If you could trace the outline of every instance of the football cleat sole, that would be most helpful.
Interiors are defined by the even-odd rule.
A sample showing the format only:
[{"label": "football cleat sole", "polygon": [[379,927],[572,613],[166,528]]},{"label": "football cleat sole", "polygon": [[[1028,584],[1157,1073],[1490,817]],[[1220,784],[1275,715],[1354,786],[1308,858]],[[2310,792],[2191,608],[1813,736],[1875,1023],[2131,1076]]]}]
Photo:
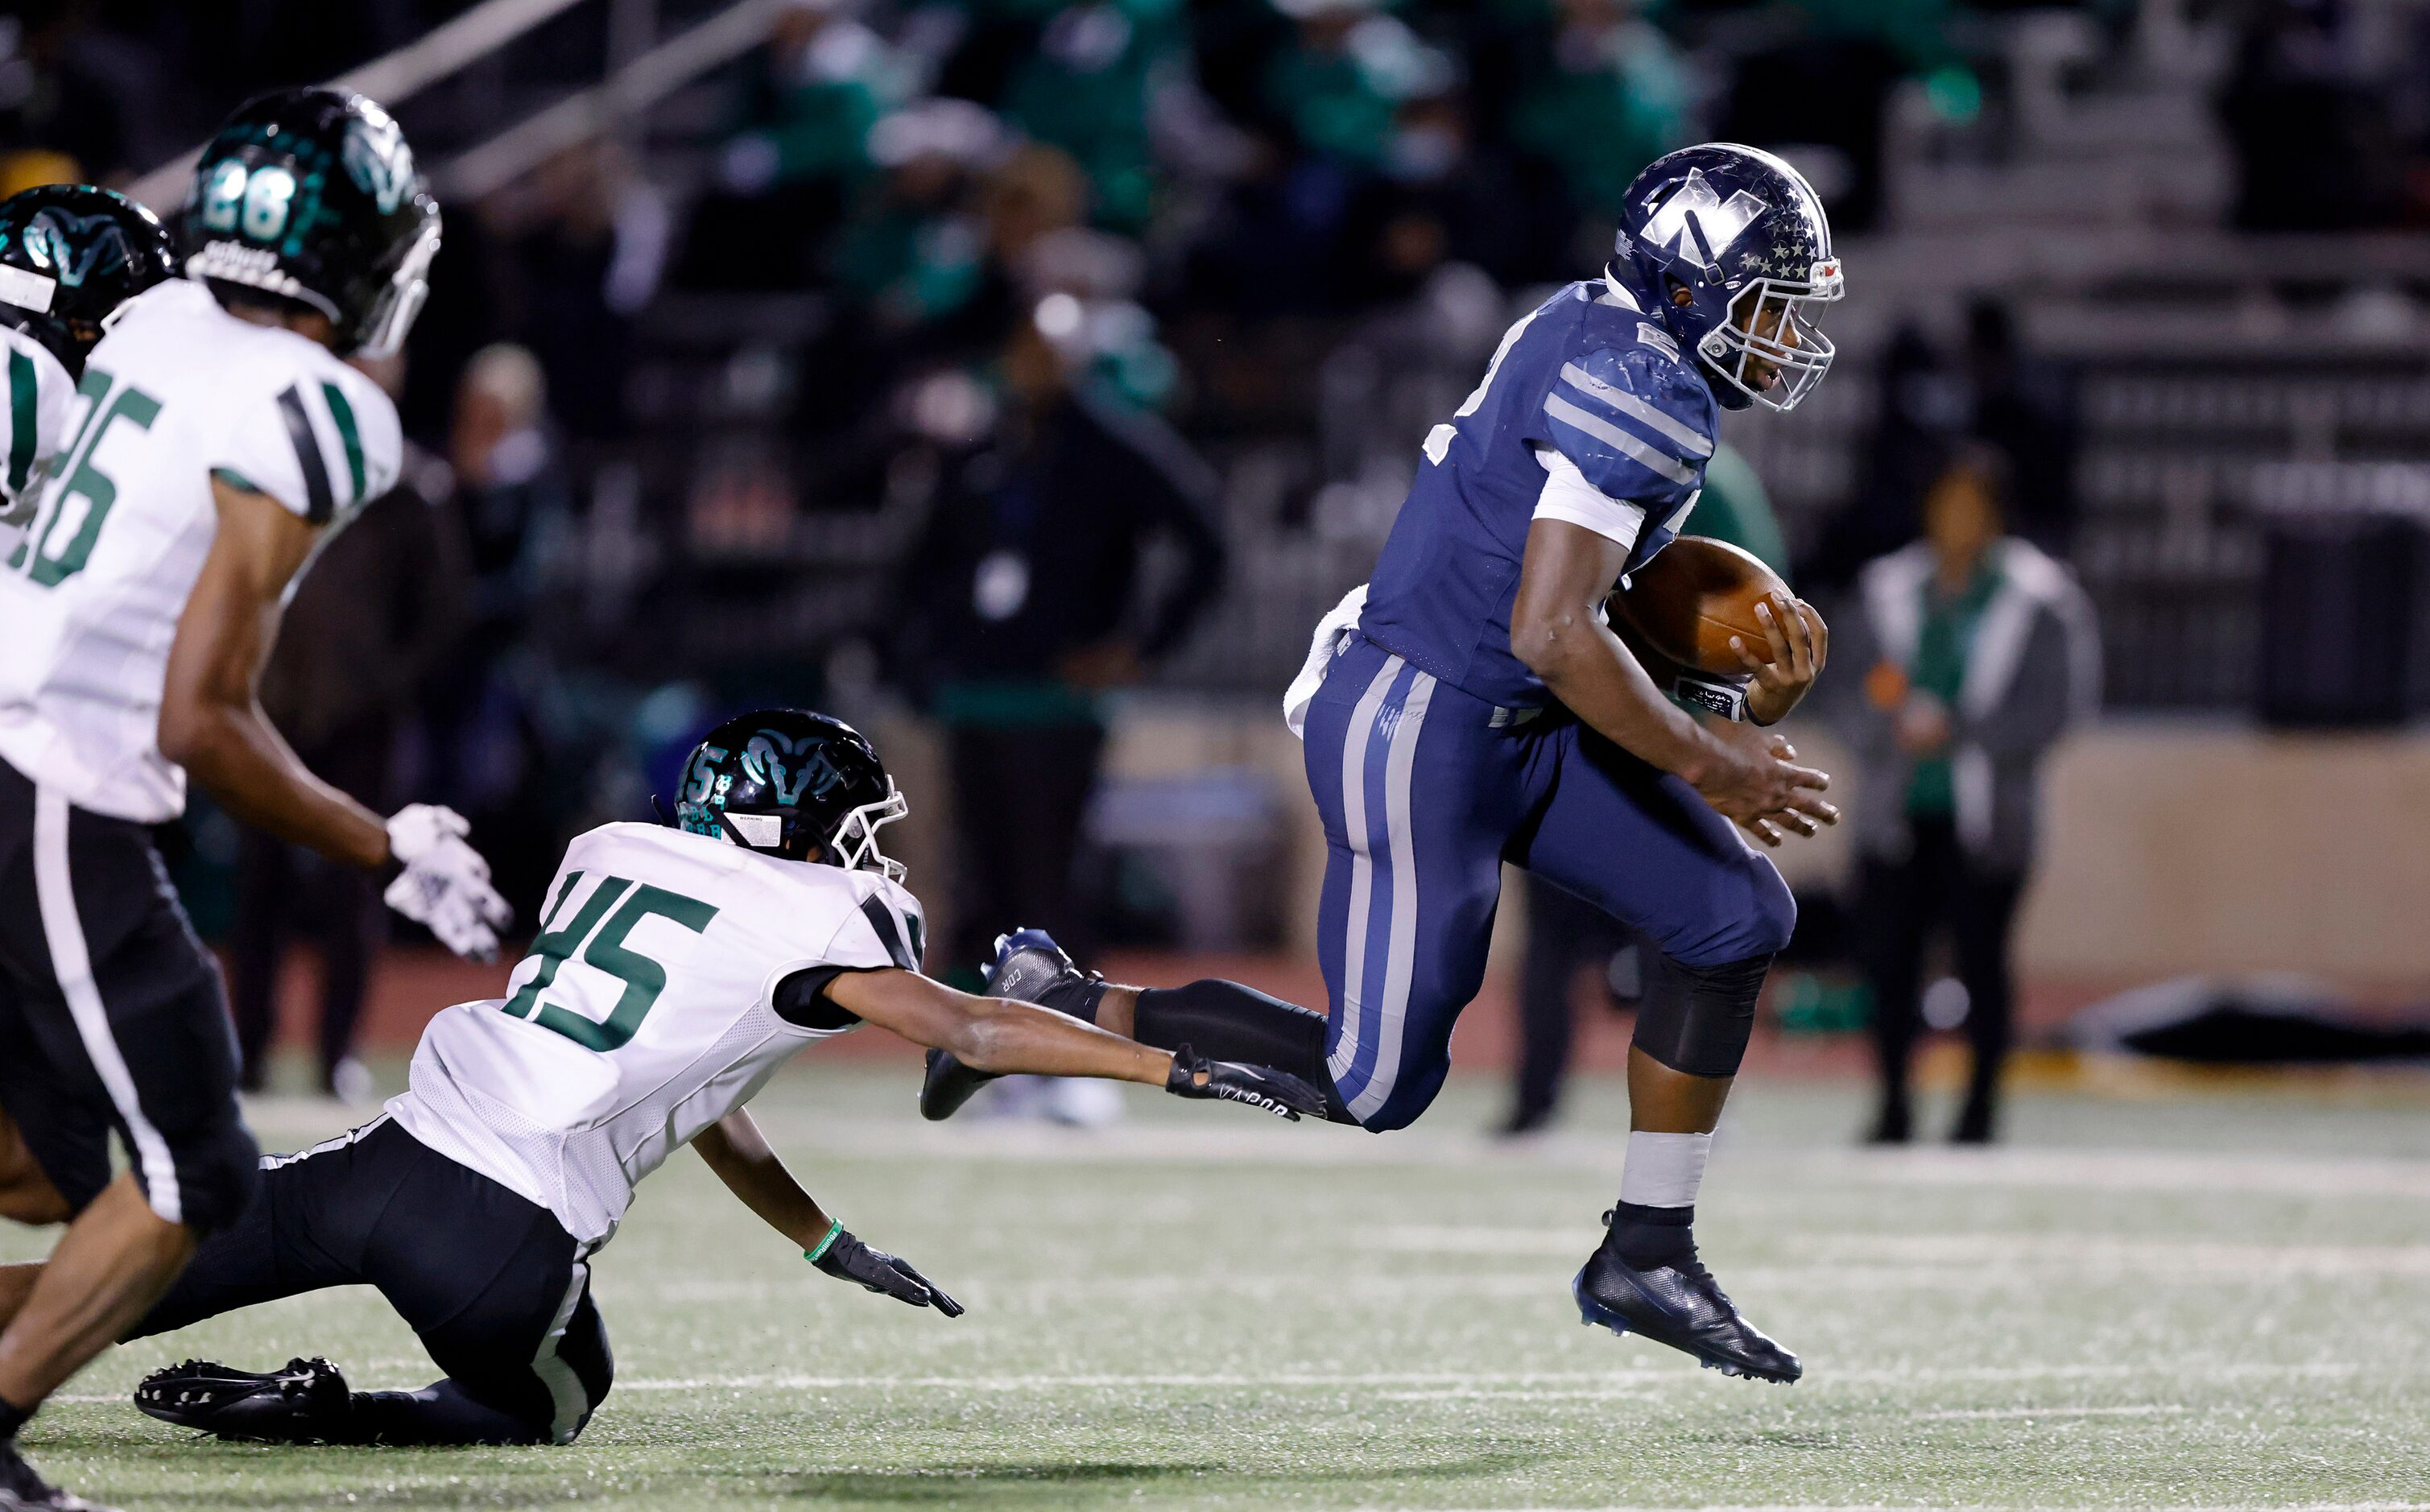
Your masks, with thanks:
[{"label": "football cleat sole", "polygon": [[1624,1316],[1591,1297],[1585,1288],[1586,1271],[1583,1267],[1573,1281],[1573,1297],[1580,1311],[1582,1326],[1603,1326],[1617,1336],[1636,1335],[1663,1347],[1677,1348],[1698,1361],[1703,1368],[1716,1371],[1725,1376],[1765,1381],[1773,1384],[1794,1384],[1802,1374],[1765,1371],[1693,1347],[1671,1344],[1636,1329]]},{"label": "football cleat sole", "polygon": [[983,1087],[998,1078],[998,1073],[974,1071],[945,1051],[932,1048],[926,1052],[924,1079],[919,1099],[919,1109],[924,1120],[935,1122],[950,1119]]},{"label": "football cleat sole", "polygon": [[207,1433],[226,1441],[281,1443],[339,1441],[352,1396],[341,1371],[327,1360],[297,1358],[278,1371],[249,1372],[206,1361],[190,1360],[145,1376],[133,1394],[134,1404],[146,1415],[170,1424]]}]

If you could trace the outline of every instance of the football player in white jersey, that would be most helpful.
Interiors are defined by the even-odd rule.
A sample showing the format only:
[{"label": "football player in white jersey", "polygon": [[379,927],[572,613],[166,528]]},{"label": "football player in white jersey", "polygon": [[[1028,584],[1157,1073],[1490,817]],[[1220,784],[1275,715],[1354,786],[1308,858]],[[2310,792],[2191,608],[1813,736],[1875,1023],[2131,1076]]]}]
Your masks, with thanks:
[{"label": "football player in white jersey", "polygon": [[39,484],[67,438],[73,404],[88,354],[120,307],[137,293],[175,275],[175,255],[169,233],[150,210],[113,191],[91,186],[61,184],[26,189],[0,203],[0,560],[15,549],[38,502]]},{"label": "football player in white jersey", "polygon": [[[877,837],[907,806],[867,740],[837,720],[779,708],[742,717],[709,732],[689,759],[673,825],[610,823],[574,839],[551,888],[543,929],[497,998],[448,1007],[429,1023],[410,1066],[409,1088],[374,1122],[301,1155],[266,1160],[262,1192],[234,1227],[215,1237],[129,1338],[160,1333],[240,1307],[335,1285],[374,1285],[423,1339],[445,1378],[420,1391],[354,1392],[325,1359],[258,1374],[198,1361],[156,1372],[136,1394],[142,1411],[230,1438],[435,1444],[565,1442],[574,1437],[609,1387],[611,1355],[590,1289],[590,1258],[613,1236],[640,1182],[686,1142],[757,1214],[826,1273],[954,1317],[962,1309],[908,1264],[861,1244],[797,1184],[755,1128],[744,1105],[796,1051],[868,1022],[999,1072],[1036,1072],[1145,1082],[1187,1097],[1234,1100],[1291,1118],[1323,1105],[1312,1087],[1266,1069],[1153,1049],[1017,999],[963,995],[919,973],[924,917]],[[41,1269],[0,1267],[0,1316]]]},{"label": "football player in white jersey", "polygon": [[[36,1198],[72,1221],[40,1284],[0,1332],[0,1512],[86,1505],[26,1469],[13,1439],[32,1409],[162,1293],[203,1237],[235,1220],[258,1185],[257,1154],[235,1100],[236,1055],[218,970],[197,942],[149,840],[148,826],[178,817],[190,774],[239,821],[365,869],[396,871],[387,899],[462,954],[488,954],[507,915],[456,815],[416,805],[385,821],[307,772],[263,716],[254,692],[287,589],[336,520],[394,481],[402,440],[392,405],[345,357],[393,352],[422,304],[441,221],[395,124],[374,103],[327,91],[286,91],[241,107],[205,148],[177,237],[183,272],[125,302],[86,358],[70,436],[46,473],[23,535],[0,558],[0,1166],[29,1172]],[[132,1169],[113,1181],[107,1146],[114,1130]]]}]

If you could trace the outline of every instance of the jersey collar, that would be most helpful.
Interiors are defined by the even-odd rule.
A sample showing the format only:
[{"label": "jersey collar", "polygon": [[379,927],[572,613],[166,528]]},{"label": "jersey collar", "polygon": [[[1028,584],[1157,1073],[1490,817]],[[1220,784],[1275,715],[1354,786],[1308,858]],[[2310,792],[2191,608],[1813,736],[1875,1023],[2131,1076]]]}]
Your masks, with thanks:
[{"label": "jersey collar", "polygon": [[1636,292],[1621,282],[1610,271],[1606,270],[1602,280],[1606,286],[1606,293],[1599,297],[1597,302],[1614,305],[1640,314],[1645,313],[1644,307],[1640,304]]}]

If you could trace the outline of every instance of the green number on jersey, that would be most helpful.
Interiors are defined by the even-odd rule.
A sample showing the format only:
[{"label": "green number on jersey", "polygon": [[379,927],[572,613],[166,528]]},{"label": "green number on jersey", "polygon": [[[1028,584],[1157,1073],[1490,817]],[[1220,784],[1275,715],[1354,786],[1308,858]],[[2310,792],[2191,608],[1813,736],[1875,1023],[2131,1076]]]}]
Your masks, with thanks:
[{"label": "green number on jersey", "polygon": [[[719,909],[699,900],[620,877],[601,877],[574,917],[561,928],[553,927],[584,873],[570,872],[551,906],[532,953],[541,964],[531,978],[501,1007],[508,1015],[529,1020],[595,1051],[610,1052],[628,1042],[667,985],[664,965],[625,946],[626,936],[646,917],[664,917],[696,933],[704,931]],[[624,983],[624,991],[607,1020],[598,1022],[539,999],[579,946],[583,962]]]},{"label": "green number on jersey", "polygon": [[[115,483],[92,464],[92,457],[112,424],[123,418],[147,432],[161,410],[160,402],[132,386],[118,390],[115,398],[105,404],[115,381],[109,374],[89,367],[77,389],[91,402],[82,426],[75,439],[43,502],[48,517],[33,529],[8,560],[11,570],[25,564],[30,554],[29,580],[49,588],[85,569],[103,525],[118,496]],[[75,533],[54,556],[49,549],[72,498],[82,497],[87,503]]]}]

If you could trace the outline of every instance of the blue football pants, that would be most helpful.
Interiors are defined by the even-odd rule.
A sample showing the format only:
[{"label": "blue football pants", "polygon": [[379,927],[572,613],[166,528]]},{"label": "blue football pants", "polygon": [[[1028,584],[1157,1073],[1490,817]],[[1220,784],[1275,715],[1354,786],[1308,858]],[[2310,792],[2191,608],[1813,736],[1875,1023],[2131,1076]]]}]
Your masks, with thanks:
[{"label": "blue football pants", "polygon": [[1562,888],[1652,939],[1671,958],[1692,967],[1717,966],[1777,953],[1794,926],[1794,903],[1773,866],[1683,781],[1633,757],[1556,708],[1522,722],[1440,681],[1360,636],[1335,659],[1307,716],[1305,761],[1329,853],[1321,907],[1320,956],[1328,989],[1327,1065],[1340,1097],[1362,1126],[1378,1131],[1406,1126],[1432,1102],[1449,1070],[1448,1044],[1456,1017],[1480,989],[1506,860]]}]

